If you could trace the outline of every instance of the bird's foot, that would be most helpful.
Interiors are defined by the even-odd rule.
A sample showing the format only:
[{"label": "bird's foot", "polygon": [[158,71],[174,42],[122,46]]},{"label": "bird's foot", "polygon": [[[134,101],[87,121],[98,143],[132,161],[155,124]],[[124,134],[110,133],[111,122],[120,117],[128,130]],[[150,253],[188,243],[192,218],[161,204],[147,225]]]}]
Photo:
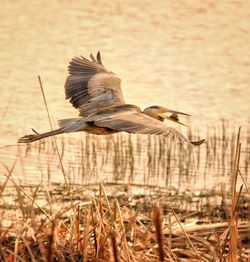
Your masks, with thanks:
[{"label": "bird's foot", "polygon": [[18,143],[28,143],[33,142],[40,139],[40,134],[33,134],[31,135],[27,135],[22,137],[18,139]]}]

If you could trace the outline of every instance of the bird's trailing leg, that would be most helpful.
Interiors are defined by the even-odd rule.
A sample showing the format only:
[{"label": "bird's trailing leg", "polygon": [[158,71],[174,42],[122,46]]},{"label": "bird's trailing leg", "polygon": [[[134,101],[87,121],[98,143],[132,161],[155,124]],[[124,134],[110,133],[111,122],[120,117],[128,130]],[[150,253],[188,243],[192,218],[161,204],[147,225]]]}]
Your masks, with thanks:
[{"label": "bird's trailing leg", "polygon": [[58,129],[44,133],[40,134],[33,129],[32,130],[35,134],[28,135],[21,137],[18,141],[18,143],[30,143],[35,141],[38,140],[51,136],[57,135],[63,133],[64,133],[64,132],[63,128],[60,128]]},{"label": "bird's trailing leg", "polygon": [[82,118],[71,118],[69,119],[65,119],[59,120],[59,128],[51,131],[40,134],[34,129],[32,127],[32,132],[33,130],[34,134],[27,135],[22,137],[18,140],[18,143],[29,143],[48,137],[64,133],[74,132],[81,131],[81,130],[84,131],[84,128],[87,126]]}]

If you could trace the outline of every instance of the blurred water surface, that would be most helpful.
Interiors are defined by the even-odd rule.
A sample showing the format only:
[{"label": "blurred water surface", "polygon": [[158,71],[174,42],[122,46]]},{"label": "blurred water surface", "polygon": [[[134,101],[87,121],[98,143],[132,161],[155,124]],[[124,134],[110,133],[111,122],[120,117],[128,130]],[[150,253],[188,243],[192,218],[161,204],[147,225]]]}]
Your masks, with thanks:
[{"label": "blurred water surface", "polygon": [[[155,104],[161,105],[192,114],[192,120],[184,119],[183,121],[192,125],[194,130],[199,130],[201,136],[207,136],[207,126],[219,124],[221,118],[226,119],[232,129],[240,125],[246,129],[248,125],[250,105],[250,36],[249,29],[250,1],[158,1],[154,3],[150,1],[36,1],[19,0],[21,1],[2,1],[0,13],[1,20],[0,35],[0,71],[1,79],[0,90],[1,94],[0,99],[1,120],[0,125],[0,156],[3,162],[13,162],[17,151],[15,147],[2,147],[16,144],[17,137],[30,132],[31,126],[40,132],[50,129],[36,75],[41,75],[51,115],[55,124],[57,119],[71,117],[78,114],[64,98],[64,84],[67,73],[67,66],[72,57],[82,55],[86,56],[101,50],[105,66],[119,75],[123,80],[123,91],[127,102],[136,104],[143,108]],[[182,133],[187,131],[182,127]]]}]

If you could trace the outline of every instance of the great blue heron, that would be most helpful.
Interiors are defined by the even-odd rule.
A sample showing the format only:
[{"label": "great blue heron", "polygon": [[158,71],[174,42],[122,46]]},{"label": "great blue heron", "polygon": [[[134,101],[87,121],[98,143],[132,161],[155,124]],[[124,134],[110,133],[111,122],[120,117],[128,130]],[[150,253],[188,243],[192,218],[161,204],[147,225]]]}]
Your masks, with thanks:
[{"label": "great blue heron", "polygon": [[[178,114],[189,116],[188,114],[176,111],[160,106],[152,106],[147,108],[142,111],[137,105],[126,104],[121,90],[121,79],[115,74],[105,68],[102,62],[100,52],[98,52],[96,58],[92,54],[90,55],[91,61],[83,57],[77,58],[73,58],[69,65],[69,75],[66,80],[65,87],[66,99],[68,99],[72,105],[80,111],[79,118],[62,119],[58,121],[59,128],[55,130],[40,134],[37,133],[21,137],[18,141],[20,143],[28,143],[48,137],[64,133],[83,131],[94,134],[101,135],[111,134],[123,131],[130,133],[163,135],[161,136],[169,137],[182,143],[190,143],[197,146],[202,144],[205,140],[194,141],[190,141],[178,131],[171,127],[169,127],[162,122],[166,119],[185,125],[179,121]],[[164,115],[164,113],[170,113],[170,116]]]}]

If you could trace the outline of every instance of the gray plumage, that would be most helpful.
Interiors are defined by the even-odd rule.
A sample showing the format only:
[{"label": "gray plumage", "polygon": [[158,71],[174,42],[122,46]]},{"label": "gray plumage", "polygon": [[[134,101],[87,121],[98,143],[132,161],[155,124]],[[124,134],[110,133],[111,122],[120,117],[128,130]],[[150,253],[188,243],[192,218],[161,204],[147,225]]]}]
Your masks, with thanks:
[{"label": "gray plumage", "polygon": [[92,62],[83,57],[79,58],[73,58],[68,68],[69,70],[69,75],[66,80],[65,89],[66,99],[69,99],[70,103],[76,108],[80,111],[80,116],[85,117],[99,110],[116,105],[125,104],[125,101],[122,94],[121,87],[121,79],[113,73],[106,70],[102,64],[101,60],[100,51],[97,55],[97,60],[91,55]]},{"label": "gray plumage", "polygon": [[[168,109],[160,106],[152,106],[141,111],[140,108],[134,105],[126,104],[121,89],[121,79],[115,74],[107,70],[103,65],[100,52],[98,52],[96,58],[90,54],[91,61],[83,57],[77,58],[73,58],[68,67],[69,75],[66,80],[65,87],[65,91],[66,97],[74,107],[80,111],[79,118],[74,118],[59,120],[59,128],[42,134],[37,134],[27,135],[19,139],[18,143],[29,143],[47,137],[63,133],[83,131],[99,135],[104,135],[124,131],[130,133],[161,135],[182,143],[190,143],[194,145],[200,145],[205,141],[203,140],[192,142],[175,129],[166,125],[162,120],[167,119],[183,125],[179,120],[178,114],[187,115],[187,114]],[[175,114],[176,117],[167,116],[162,114],[169,112]]]}]

